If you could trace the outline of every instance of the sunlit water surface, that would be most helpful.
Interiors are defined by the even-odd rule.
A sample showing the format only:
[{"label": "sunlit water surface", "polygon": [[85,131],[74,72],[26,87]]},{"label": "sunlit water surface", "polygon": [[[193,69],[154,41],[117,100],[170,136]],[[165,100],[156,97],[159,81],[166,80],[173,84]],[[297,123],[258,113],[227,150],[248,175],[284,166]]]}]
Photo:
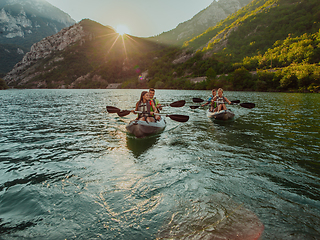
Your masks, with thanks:
[{"label": "sunlit water surface", "polygon": [[188,122],[180,123],[167,118],[167,128],[160,134],[144,139],[137,139],[126,133],[125,125],[136,116],[131,114],[123,118],[107,113],[105,107],[109,105],[132,110],[142,90],[9,90],[0,92],[0,239],[225,239],[257,239],[263,231],[261,239],[320,239],[320,128],[319,124],[320,94],[230,92],[224,92],[228,99],[257,103],[253,110],[230,105],[236,116],[231,122],[214,122],[207,118],[203,108],[190,110],[193,97],[207,98],[211,91],[156,90],[156,96],[163,104],[185,99],[188,103],[182,108],[166,108],[162,111],[169,114],[181,114],[191,116]]}]

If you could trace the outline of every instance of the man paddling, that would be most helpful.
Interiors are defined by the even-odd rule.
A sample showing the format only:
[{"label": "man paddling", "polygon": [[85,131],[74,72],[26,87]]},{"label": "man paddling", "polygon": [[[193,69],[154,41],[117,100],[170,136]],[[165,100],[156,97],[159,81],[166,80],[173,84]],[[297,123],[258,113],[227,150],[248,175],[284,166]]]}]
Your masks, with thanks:
[{"label": "man paddling", "polygon": [[[155,93],[155,89],[154,88],[150,88],[149,91],[149,93],[150,101],[154,101],[153,102],[159,113],[160,111],[161,110],[162,110],[161,104],[160,104],[159,100],[154,97]],[[160,116],[158,115],[156,115],[155,118],[156,120],[160,120]],[[151,111],[153,111],[152,105],[151,107]]]},{"label": "man paddling", "polygon": [[208,111],[214,112],[212,111],[217,111],[217,104],[216,102],[212,102],[212,100],[216,95],[216,89],[212,89],[212,96],[210,96],[206,103],[205,103],[200,106],[204,106],[207,105],[211,103],[210,110]]},{"label": "man paddling", "polygon": [[150,88],[149,90],[149,94],[150,98],[154,103],[156,107],[158,110],[162,110],[161,104],[160,103],[158,99],[157,100],[155,96],[154,98],[155,93],[155,89],[154,88]]}]

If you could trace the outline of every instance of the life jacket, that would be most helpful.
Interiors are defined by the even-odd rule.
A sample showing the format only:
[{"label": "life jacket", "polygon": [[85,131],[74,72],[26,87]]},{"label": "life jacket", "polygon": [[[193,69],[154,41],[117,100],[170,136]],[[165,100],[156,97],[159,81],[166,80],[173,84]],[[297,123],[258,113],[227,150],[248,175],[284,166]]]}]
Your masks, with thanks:
[{"label": "life jacket", "polygon": [[[214,107],[212,108],[215,108],[217,107],[217,102],[216,101],[210,104]],[[210,103],[215,96],[212,95],[208,100],[207,102]]]},{"label": "life jacket", "polygon": [[225,103],[225,99],[223,95],[222,97],[217,96],[217,100],[216,98],[217,105],[224,104]]},{"label": "life jacket", "polygon": [[138,106],[137,111],[141,111],[143,113],[139,113],[138,116],[139,118],[147,116],[149,116],[151,110],[151,106],[149,101],[148,101],[145,103],[144,103],[141,101]]},{"label": "life jacket", "polygon": [[[154,104],[154,106],[157,106],[157,103],[156,98],[152,98],[154,99],[151,99],[149,103],[150,105],[150,111],[154,112],[152,105],[152,101]],[[158,108],[157,107],[158,112],[160,112]]]}]

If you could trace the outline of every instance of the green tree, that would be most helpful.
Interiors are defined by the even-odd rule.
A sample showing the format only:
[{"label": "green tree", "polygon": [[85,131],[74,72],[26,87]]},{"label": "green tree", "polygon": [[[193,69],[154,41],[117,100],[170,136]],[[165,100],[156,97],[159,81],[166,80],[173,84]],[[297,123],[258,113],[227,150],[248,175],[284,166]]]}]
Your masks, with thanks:
[{"label": "green tree", "polygon": [[206,76],[208,80],[212,80],[216,78],[217,74],[213,68],[211,66],[206,72]]},{"label": "green tree", "polygon": [[288,68],[287,68],[282,71],[282,77],[280,81],[280,87],[284,90],[293,89],[298,87],[298,80],[295,74]]},{"label": "green tree", "polygon": [[232,74],[231,81],[233,85],[234,90],[240,90],[249,89],[253,87],[253,85],[252,76],[248,70],[243,67],[236,69]]},{"label": "green tree", "polygon": [[257,79],[255,83],[255,90],[258,91],[265,91],[276,90],[279,86],[279,82],[274,80],[275,78],[275,74],[274,72],[264,71],[258,71],[256,77]]}]

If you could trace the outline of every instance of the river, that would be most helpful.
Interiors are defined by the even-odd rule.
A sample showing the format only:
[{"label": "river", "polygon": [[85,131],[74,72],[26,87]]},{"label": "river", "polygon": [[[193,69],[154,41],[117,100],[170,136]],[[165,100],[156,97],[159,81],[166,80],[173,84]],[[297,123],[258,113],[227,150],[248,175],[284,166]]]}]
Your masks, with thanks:
[{"label": "river", "polygon": [[176,122],[167,117],[167,125],[163,133],[144,139],[136,139],[126,132],[125,125],[136,116],[132,114],[122,118],[106,112],[106,105],[132,110],[142,90],[7,90],[0,93],[0,239],[244,239],[320,239],[320,94],[297,93],[225,92],[227,99],[255,103],[256,107],[252,109],[243,108],[238,105],[228,106],[236,114],[233,121],[219,122],[208,119],[204,108],[190,109],[193,97],[206,99],[211,91],[171,90],[156,90],[156,96],[163,104],[186,99],[186,106],[179,108],[165,107],[162,113],[187,115],[191,117],[187,123]]}]

